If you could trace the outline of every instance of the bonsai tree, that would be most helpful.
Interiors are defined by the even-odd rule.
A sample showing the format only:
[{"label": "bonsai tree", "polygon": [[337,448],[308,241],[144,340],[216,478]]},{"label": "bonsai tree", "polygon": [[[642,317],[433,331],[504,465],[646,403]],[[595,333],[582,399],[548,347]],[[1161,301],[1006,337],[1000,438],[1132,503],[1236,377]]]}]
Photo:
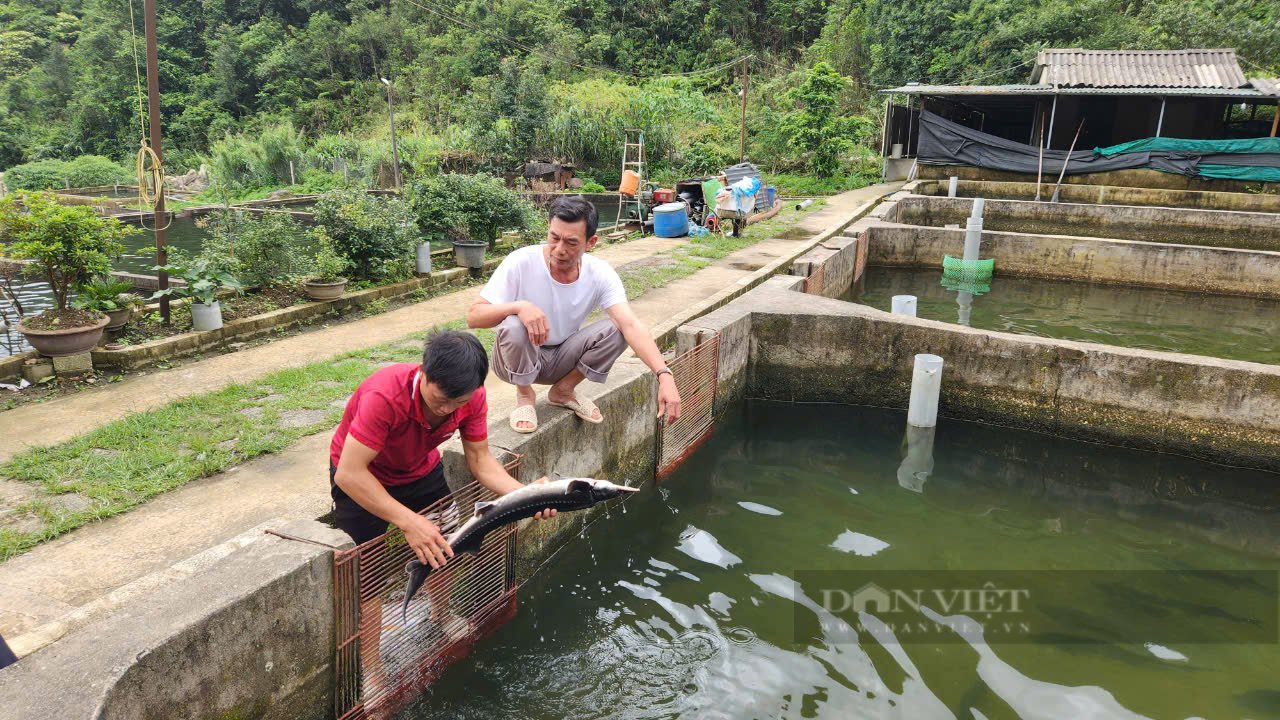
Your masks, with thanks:
[{"label": "bonsai tree", "polygon": [[[49,324],[58,324],[64,316],[74,322],[74,313],[68,312],[71,289],[96,277],[110,273],[110,258],[124,252],[123,240],[140,231],[127,227],[115,219],[98,217],[89,206],[63,206],[57,203],[52,194],[20,192],[0,200],[0,240],[9,241],[5,251],[10,257],[34,261],[40,275],[50,284],[57,306],[37,315],[36,320],[44,319]],[[76,327],[62,322],[63,327]]]},{"label": "bonsai tree", "polygon": [[312,262],[312,273],[309,280],[316,283],[326,284],[339,282],[344,279],[342,275],[351,265],[350,261],[336,251],[331,242],[326,239],[322,239],[320,246]]}]

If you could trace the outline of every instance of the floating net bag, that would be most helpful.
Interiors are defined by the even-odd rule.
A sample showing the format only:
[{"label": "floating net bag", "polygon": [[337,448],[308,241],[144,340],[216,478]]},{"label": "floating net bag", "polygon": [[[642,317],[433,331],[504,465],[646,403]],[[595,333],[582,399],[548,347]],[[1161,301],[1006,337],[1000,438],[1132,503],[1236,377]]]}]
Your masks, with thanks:
[{"label": "floating net bag", "polygon": [[992,277],[994,266],[994,259],[970,261],[955,258],[945,254],[943,264],[943,273],[944,279],[950,279],[958,281],[973,280],[988,280]]}]

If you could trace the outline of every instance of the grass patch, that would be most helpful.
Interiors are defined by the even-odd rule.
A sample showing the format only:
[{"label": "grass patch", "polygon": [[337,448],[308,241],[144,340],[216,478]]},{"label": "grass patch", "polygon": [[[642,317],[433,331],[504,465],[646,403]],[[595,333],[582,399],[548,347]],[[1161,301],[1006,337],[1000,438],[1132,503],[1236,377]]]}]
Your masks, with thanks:
[{"label": "grass patch", "polygon": [[[343,409],[333,403],[347,398],[367,376],[387,362],[417,362],[422,352],[405,341],[425,338],[429,330],[386,344],[347,353],[333,359],[272,373],[252,383],[234,385],[203,395],[181,399],[154,410],[134,414],[58,445],[25,451],[0,467],[0,476],[40,485],[43,493],[13,509],[18,516],[35,516],[43,523],[39,530],[20,531],[0,527],[0,561],[90,522],[122,513],[161,493],[217,473],[262,454],[282,451],[301,437],[333,429],[340,420]],[[474,331],[489,351],[496,335],[493,330]],[[441,327],[464,329],[466,323],[460,319]]]},{"label": "grass patch", "polygon": [[768,175],[769,184],[774,185],[779,195],[794,196],[812,196],[831,195],[864,187],[879,182],[879,176],[871,176],[856,174],[835,176],[827,178],[819,178],[811,175],[779,173]]}]

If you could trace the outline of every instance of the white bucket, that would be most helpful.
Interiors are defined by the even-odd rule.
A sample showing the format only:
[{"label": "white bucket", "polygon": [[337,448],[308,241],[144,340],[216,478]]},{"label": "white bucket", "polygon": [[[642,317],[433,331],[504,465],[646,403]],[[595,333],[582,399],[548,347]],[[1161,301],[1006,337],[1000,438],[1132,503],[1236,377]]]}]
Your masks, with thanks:
[{"label": "white bucket", "polygon": [[917,297],[912,295],[897,295],[892,297],[891,313],[898,314],[916,317]]},{"label": "white bucket", "polygon": [[901,159],[903,156],[903,144],[899,143],[896,143],[892,145],[891,157],[894,159]]},{"label": "white bucket", "polygon": [[420,275],[425,275],[431,273],[431,248],[429,243],[421,243],[415,247],[415,272]]},{"label": "white bucket", "polygon": [[215,300],[211,306],[196,302],[191,303],[191,311],[194,330],[202,332],[220,329],[224,326],[219,302]]}]

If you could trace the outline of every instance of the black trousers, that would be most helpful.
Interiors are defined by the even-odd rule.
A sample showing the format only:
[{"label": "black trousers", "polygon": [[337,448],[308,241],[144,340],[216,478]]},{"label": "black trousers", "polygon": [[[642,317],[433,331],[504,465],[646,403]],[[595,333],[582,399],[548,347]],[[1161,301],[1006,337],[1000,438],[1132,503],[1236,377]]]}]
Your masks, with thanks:
[{"label": "black trousers", "polygon": [[[346,494],[335,482],[336,466],[330,465],[331,495],[335,504],[335,525],[349,534],[357,545],[362,544],[385,533],[389,524],[364,508]],[[439,462],[428,474],[408,484],[384,487],[393,498],[415,512],[420,512],[451,493],[443,472],[443,462]]]}]

